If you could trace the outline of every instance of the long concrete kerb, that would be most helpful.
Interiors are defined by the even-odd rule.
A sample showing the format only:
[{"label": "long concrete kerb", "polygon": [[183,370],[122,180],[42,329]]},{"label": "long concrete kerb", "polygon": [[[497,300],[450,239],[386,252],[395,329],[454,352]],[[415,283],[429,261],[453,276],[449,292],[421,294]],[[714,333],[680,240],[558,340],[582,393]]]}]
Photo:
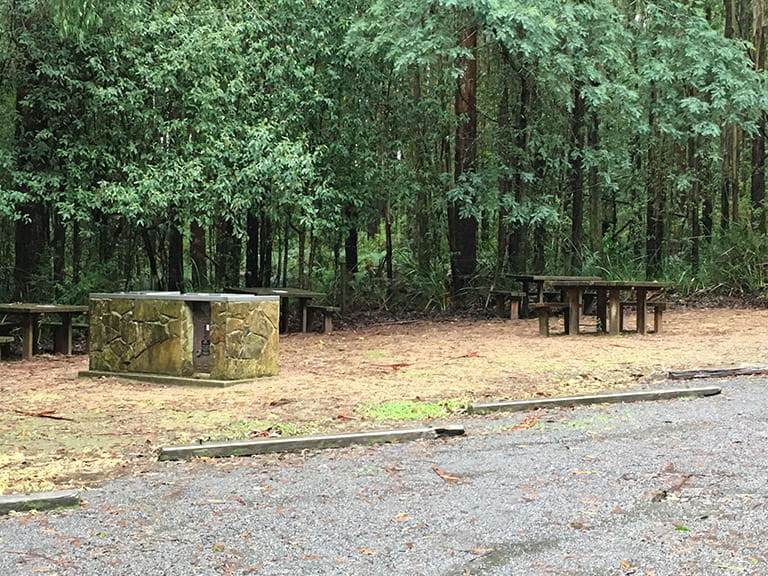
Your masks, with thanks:
[{"label": "long concrete kerb", "polygon": [[68,508],[79,507],[81,503],[81,495],[79,491],[73,490],[62,490],[60,491],[54,491],[25,494],[17,494],[0,496],[0,514],[7,514],[13,511],[20,512],[35,510],[38,511],[44,511],[63,508]]},{"label": "long concrete kerb", "polygon": [[497,411],[522,411],[540,408],[566,407],[580,405],[662,400],[689,397],[701,397],[719,394],[722,390],[717,387],[701,387],[699,388],[684,388],[655,391],[645,391],[552,398],[543,398],[530,400],[512,401],[474,404],[469,407],[469,413],[479,413]]},{"label": "long concrete kerb", "polygon": [[315,450],[344,447],[352,445],[386,443],[427,439],[449,436],[464,435],[464,426],[452,425],[443,427],[430,427],[404,430],[380,431],[331,435],[320,435],[299,437],[242,441],[234,441],[165,447],[161,448],[158,457],[161,461],[190,459],[200,457],[217,457],[248,456],[286,451]]}]

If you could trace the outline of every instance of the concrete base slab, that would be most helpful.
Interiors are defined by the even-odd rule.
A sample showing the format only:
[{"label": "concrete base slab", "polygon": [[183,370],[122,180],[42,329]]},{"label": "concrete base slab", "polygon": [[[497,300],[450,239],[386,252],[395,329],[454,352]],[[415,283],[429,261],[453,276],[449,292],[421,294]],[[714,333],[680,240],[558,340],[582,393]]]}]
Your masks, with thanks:
[{"label": "concrete base slab", "polygon": [[0,496],[0,514],[7,514],[13,511],[18,512],[36,510],[40,511],[64,508],[78,507],[81,503],[81,497],[80,492],[73,490],[61,490],[28,494],[8,495]]},{"label": "concrete base slab", "polygon": [[121,380],[155,384],[173,386],[225,387],[254,382],[257,379],[227,380],[219,380],[208,378],[203,375],[191,377],[181,377],[151,374],[122,372],[114,372],[88,370],[78,372],[78,377],[83,378],[93,378],[106,377]]}]

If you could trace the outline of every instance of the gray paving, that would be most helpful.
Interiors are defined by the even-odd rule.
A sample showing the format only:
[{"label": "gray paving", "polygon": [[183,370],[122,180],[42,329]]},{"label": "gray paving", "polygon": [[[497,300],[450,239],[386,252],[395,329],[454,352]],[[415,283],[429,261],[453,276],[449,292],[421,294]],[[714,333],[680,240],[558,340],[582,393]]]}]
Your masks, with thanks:
[{"label": "gray paving", "polygon": [[462,420],[468,436],[373,447],[353,447],[316,453],[259,456],[221,461],[161,463],[154,472],[112,482],[83,494],[86,504],[80,509],[0,517],[0,575],[112,575],[173,576],[234,574],[283,575],[593,575],[669,575],[768,574],[768,490],[766,377],[713,381],[723,392],[711,397],[537,411],[535,427],[514,430],[530,412]]}]

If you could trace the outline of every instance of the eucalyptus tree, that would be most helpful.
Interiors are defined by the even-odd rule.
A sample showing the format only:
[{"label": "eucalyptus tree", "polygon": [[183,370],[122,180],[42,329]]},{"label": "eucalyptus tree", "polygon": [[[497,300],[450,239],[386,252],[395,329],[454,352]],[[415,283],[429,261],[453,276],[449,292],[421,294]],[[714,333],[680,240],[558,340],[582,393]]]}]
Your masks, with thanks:
[{"label": "eucalyptus tree", "polygon": [[[643,96],[647,113],[646,129],[640,135],[645,156],[644,167],[646,218],[646,269],[648,276],[656,276],[660,272],[665,243],[672,233],[666,227],[685,223],[671,216],[692,207],[697,213],[700,199],[692,199],[687,193],[694,179],[702,178],[703,174],[691,174],[685,169],[687,149],[690,142],[695,142],[697,149],[690,154],[717,160],[721,126],[730,126],[752,131],[759,111],[765,106],[760,91],[760,82],[739,42],[725,38],[694,8],[675,2],[662,5],[648,4],[631,19],[637,53],[638,90]],[[727,217],[728,201],[723,206],[723,218]]]}]

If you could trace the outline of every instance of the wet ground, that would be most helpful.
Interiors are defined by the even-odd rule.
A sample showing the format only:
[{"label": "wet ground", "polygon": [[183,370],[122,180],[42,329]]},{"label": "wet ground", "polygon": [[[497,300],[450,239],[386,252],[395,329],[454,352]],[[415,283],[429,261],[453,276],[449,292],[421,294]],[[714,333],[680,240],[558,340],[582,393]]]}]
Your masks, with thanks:
[{"label": "wet ground", "polygon": [[[768,526],[765,522],[768,500],[768,406],[765,401],[766,377],[706,381],[723,388],[720,396],[562,409],[464,420],[466,437],[392,445],[214,461],[166,463],[138,475],[109,482],[85,493],[86,505],[80,509],[0,518],[0,574],[77,576],[88,575],[186,576],[191,574],[340,575],[594,575],[697,576],[768,573]],[[652,388],[678,387],[680,383],[653,382]]]}]

